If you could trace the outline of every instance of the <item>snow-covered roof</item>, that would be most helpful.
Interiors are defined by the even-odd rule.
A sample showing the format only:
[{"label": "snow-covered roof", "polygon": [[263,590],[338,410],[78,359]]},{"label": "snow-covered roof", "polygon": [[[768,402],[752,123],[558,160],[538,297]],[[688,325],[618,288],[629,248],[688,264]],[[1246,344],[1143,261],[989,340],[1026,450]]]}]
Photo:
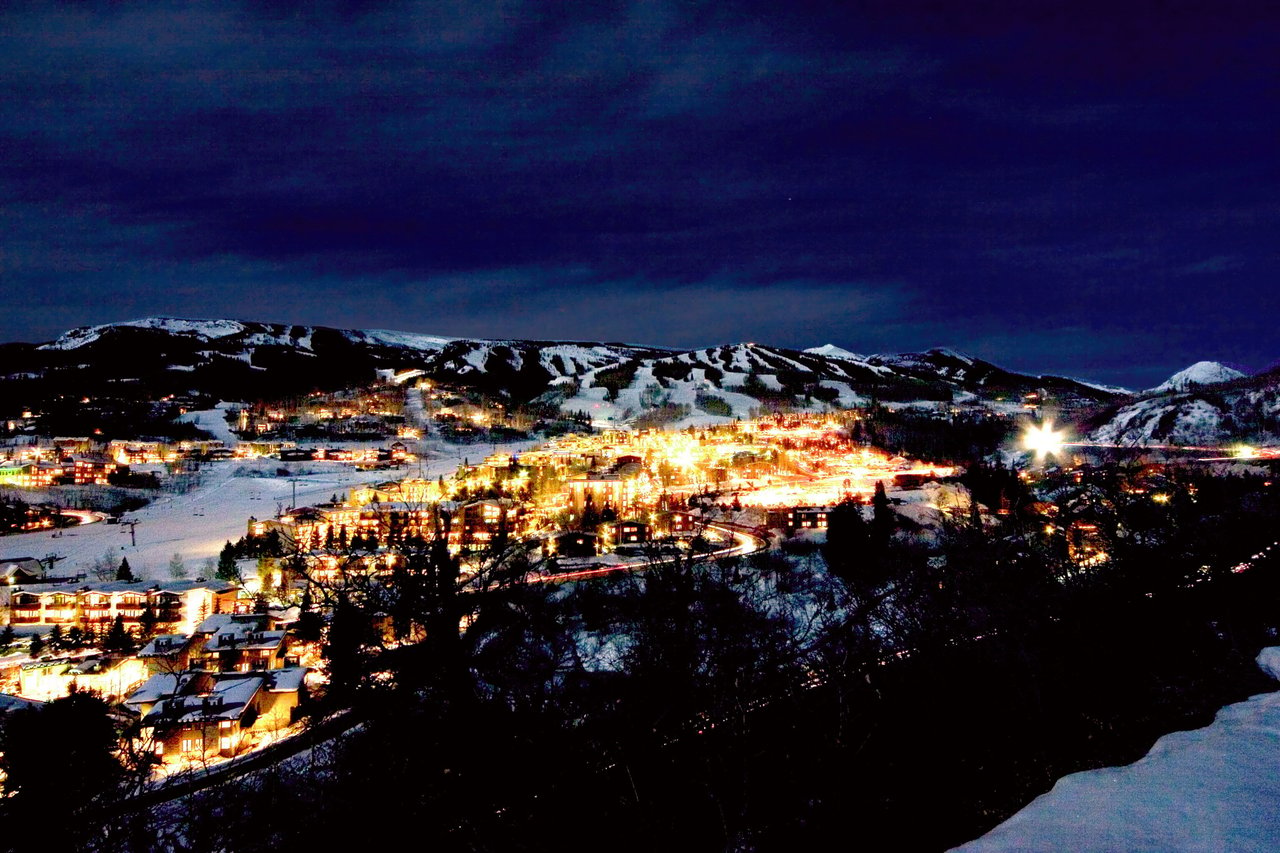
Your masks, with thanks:
[{"label": "snow-covered roof", "polygon": [[40,562],[31,558],[18,558],[11,560],[0,560],[0,578],[13,578],[19,575],[32,576],[38,575],[41,569]]},{"label": "snow-covered roof", "polygon": [[161,582],[143,580],[131,581],[73,582],[58,584],[41,585],[37,588],[24,589],[24,591],[40,595],[57,594],[72,594],[82,591],[107,594],[130,592],[145,594],[152,592],[164,592],[180,594],[197,589],[205,589],[216,593],[231,592],[237,588],[235,584],[220,580],[169,580]]},{"label": "snow-covered roof", "polygon": [[168,634],[156,636],[138,652],[138,657],[159,657],[171,655],[182,650],[186,646],[189,636],[184,634]]},{"label": "snow-covered roof", "polygon": [[241,633],[264,630],[269,618],[267,614],[233,614],[224,613],[207,616],[196,628],[196,634],[210,634],[230,632]]},{"label": "snow-covered roof", "polygon": [[279,693],[296,691],[300,689],[308,672],[308,667],[288,667],[280,669],[267,671],[264,675],[266,681],[265,688],[270,692]]},{"label": "snow-covered roof", "polygon": [[263,677],[256,675],[222,680],[214,684],[211,692],[190,696],[177,696],[159,701],[143,721],[153,724],[164,721],[183,723],[211,720],[237,720],[242,717],[263,685]]},{"label": "snow-covered roof", "polygon": [[184,690],[198,674],[189,672],[181,673],[163,673],[152,675],[125,698],[124,704],[128,706],[139,706],[147,704],[153,704],[163,699],[168,699]]},{"label": "snow-covered roof", "polygon": [[36,707],[44,703],[38,701],[24,698],[8,694],[0,693],[0,716],[23,708]]},{"label": "snow-covered roof", "polygon": [[281,648],[287,632],[278,631],[238,630],[245,626],[236,625],[236,630],[222,630],[214,634],[206,645],[204,650],[209,652],[240,650],[271,650]]}]

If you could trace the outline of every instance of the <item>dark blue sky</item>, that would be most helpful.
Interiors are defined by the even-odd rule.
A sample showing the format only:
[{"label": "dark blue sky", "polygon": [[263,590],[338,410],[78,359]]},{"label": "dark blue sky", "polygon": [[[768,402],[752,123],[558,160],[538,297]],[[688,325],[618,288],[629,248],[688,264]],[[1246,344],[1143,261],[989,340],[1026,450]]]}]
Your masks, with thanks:
[{"label": "dark blue sky", "polygon": [[178,3],[18,3],[0,11],[0,340],[47,340],[68,327],[156,314],[244,318],[491,337],[606,339],[685,347],[749,339],[799,347],[832,342],[863,353],[947,345],[1014,366],[1143,386],[1203,357],[1257,370],[1280,358],[1277,224],[1280,217],[1280,11],[1273,3],[693,2]]}]

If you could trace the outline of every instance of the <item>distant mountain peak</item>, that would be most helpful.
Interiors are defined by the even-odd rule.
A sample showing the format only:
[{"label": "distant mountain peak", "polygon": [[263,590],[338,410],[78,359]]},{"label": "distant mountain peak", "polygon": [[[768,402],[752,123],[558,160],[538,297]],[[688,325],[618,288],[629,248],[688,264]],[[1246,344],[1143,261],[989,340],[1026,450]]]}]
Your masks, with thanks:
[{"label": "distant mountain peak", "polygon": [[829,343],[818,347],[809,348],[804,351],[805,353],[844,360],[855,361],[863,361],[865,357]]},{"label": "distant mountain peak", "polygon": [[1186,391],[1194,387],[1212,385],[1244,378],[1246,374],[1217,362],[1211,361],[1200,361],[1177,373],[1160,385],[1151,389],[1146,393],[1157,394]]}]

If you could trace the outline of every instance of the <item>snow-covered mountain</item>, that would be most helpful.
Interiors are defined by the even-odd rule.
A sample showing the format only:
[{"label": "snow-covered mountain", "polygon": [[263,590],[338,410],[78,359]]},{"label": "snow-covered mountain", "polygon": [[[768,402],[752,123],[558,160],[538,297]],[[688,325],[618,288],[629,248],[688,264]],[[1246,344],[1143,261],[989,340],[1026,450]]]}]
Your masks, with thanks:
[{"label": "snow-covered mountain", "polygon": [[1179,372],[1168,380],[1105,415],[1095,426],[1092,436],[1095,441],[1131,446],[1167,445],[1220,446],[1231,442],[1272,443],[1280,436],[1280,377],[1271,372],[1252,377],[1215,362],[1203,361]]},{"label": "snow-covered mountain", "polygon": [[1246,374],[1217,362],[1209,361],[1200,361],[1175,374],[1163,383],[1144,393],[1151,394],[1159,394],[1173,392],[1185,392],[1196,386],[1208,386],[1244,378]]},{"label": "snow-covered mountain", "polygon": [[1067,407],[1116,401],[1114,391],[1059,377],[1022,375],[950,350],[863,356],[829,345],[806,351],[749,343],[722,345],[684,352],[618,343],[467,339],[385,330],[350,330],[224,319],[148,318],[74,329],[47,344],[0,344],[0,390],[22,405],[57,396],[104,395],[154,399],[169,394],[203,393],[224,399],[271,398],[370,382],[376,369],[418,369],[435,381],[479,390],[519,402],[540,398],[567,411],[587,411],[600,420],[631,421],[658,408],[676,412],[689,422],[744,417],[759,409],[814,409],[877,402],[934,404],[947,401],[1017,407],[1023,394],[1036,390]]},{"label": "snow-covered mountain", "polygon": [[831,358],[835,358],[853,361],[862,361],[864,357],[832,344],[825,344],[825,345],[804,350],[807,353]]}]

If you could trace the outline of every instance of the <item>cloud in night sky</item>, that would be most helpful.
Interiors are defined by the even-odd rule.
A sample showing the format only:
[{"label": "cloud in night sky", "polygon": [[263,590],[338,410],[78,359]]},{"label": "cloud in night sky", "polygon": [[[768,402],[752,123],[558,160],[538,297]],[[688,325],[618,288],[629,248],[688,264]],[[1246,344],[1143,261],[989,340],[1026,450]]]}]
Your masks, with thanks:
[{"label": "cloud in night sky", "polygon": [[71,326],[155,314],[240,317],[497,337],[611,339],[684,347],[748,339],[801,347],[833,342],[860,352],[951,344],[1017,368],[1067,371],[1142,385],[1202,357],[1259,367],[1280,356],[1276,287],[1280,18],[1256,5],[1098,5],[850,3],[593,3],[57,4],[16,2],[0,13],[0,338],[44,340]]}]

